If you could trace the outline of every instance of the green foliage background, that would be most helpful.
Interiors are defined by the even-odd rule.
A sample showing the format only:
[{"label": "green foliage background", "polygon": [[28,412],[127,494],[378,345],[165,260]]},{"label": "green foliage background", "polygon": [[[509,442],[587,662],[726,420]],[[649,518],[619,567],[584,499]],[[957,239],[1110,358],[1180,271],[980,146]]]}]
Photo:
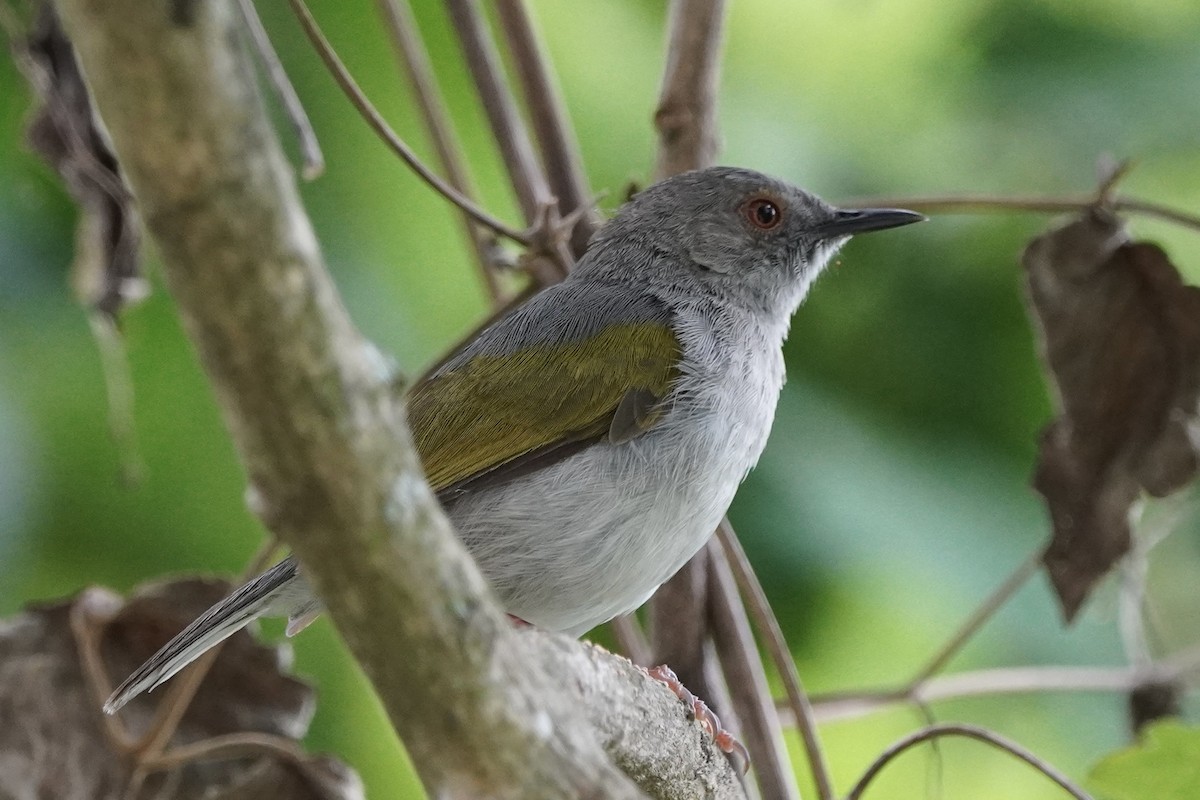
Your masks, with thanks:
[{"label": "green foliage background", "polygon": [[[1012,215],[937,218],[931,224],[853,242],[798,315],[787,348],[790,375],[767,453],[730,512],[778,610],[807,683],[816,692],[880,685],[908,676],[988,591],[1046,536],[1046,518],[1027,484],[1038,432],[1051,413],[1020,298],[1016,254],[1046,218]],[[1192,0],[963,0],[741,1],[732,3],[721,96],[722,162],[761,168],[836,200],[858,195],[944,192],[1058,193],[1090,189],[1098,152],[1134,157],[1140,165],[1123,186],[1128,192],[1194,210],[1200,181],[1200,6]],[[95,583],[125,589],[163,572],[238,571],[261,541],[261,530],[242,502],[243,477],[168,296],[161,290],[125,316],[145,477],[136,489],[119,486],[117,453],[107,434],[103,376],[87,323],[66,287],[75,212],[55,178],[19,145],[28,101],[11,61],[0,62],[0,614]],[[358,323],[412,374],[480,320],[487,305],[449,211],[379,146],[335,90],[281,3],[262,3],[262,13],[314,119],[330,165],[326,176],[302,189],[330,264]],[[612,209],[628,181],[645,181],[653,162],[652,112],[661,70],[665,2],[540,0],[534,4],[581,140],[590,179]],[[341,754],[362,773],[373,797],[416,797],[416,783],[365,684],[324,620],[294,641],[297,670],[319,686],[320,704],[308,744]],[[1047,694],[1030,697],[963,700],[937,705],[938,718],[980,721],[1018,740],[1075,776],[1127,739],[1123,697]],[[952,666],[1122,663],[1113,587],[1101,591],[1072,630],[1064,631],[1039,576]],[[919,797],[941,784],[947,797],[1047,799],[1061,795],[1033,772],[975,744],[948,742],[937,772],[927,755],[910,755],[885,773],[871,797]],[[408,140],[429,151],[369,2],[319,1],[313,8],[369,93]],[[1200,640],[1194,589],[1200,558],[1196,513],[1179,501],[1151,511],[1150,522],[1180,528],[1157,552],[1150,576],[1161,645],[1169,650]],[[511,199],[439,5],[427,0],[416,8],[488,206],[515,220]],[[880,749],[921,722],[914,710],[898,710],[823,729],[839,786],[845,788]],[[1163,243],[1194,282],[1200,277],[1196,234],[1136,219],[1134,231]]]}]

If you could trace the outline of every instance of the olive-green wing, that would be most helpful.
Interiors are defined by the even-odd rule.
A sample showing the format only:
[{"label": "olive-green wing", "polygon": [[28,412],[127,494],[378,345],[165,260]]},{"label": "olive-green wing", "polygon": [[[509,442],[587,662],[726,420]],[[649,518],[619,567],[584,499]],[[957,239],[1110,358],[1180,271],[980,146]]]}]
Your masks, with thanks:
[{"label": "olive-green wing", "polygon": [[410,391],[408,401],[409,423],[430,484],[443,497],[452,496],[485,477],[490,480],[546,465],[604,438],[617,445],[649,429],[662,414],[661,402],[678,376],[679,343],[671,329],[659,320],[648,322],[625,321],[598,328],[589,335],[551,337],[496,353],[478,352],[454,360]]}]

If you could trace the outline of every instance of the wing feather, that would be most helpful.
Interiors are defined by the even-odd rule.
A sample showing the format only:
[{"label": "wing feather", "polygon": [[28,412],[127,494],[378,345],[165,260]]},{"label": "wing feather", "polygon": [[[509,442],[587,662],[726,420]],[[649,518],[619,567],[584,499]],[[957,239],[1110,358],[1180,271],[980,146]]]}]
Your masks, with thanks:
[{"label": "wing feather", "polygon": [[[545,465],[609,436],[617,410],[631,393],[639,399],[638,422],[648,430],[658,415],[642,412],[651,397],[664,399],[678,375],[679,343],[670,327],[661,318],[646,322],[622,321],[570,337],[543,331],[541,340],[489,353],[485,347],[472,347],[409,391],[408,418],[430,484],[443,497],[467,489],[482,478]],[[502,331],[493,335],[493,341],[502,341]],[[528,324],[528,320],[516,319],[512,325]],[[637,434],[630,432],[621,441]]]}]

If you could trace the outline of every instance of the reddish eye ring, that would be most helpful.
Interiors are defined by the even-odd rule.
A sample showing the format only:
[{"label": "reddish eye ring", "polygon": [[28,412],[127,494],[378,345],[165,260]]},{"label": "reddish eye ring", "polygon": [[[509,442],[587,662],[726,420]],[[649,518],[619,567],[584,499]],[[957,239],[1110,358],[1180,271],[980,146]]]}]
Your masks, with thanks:
[{"label": "reddish eye ring", "polygon": [[778,204],[768,199],[762,198],[757,198],[749,201],[744,208],[745,218],[756,228],[766,231],[776,228],[782,220],[783,214]]}]

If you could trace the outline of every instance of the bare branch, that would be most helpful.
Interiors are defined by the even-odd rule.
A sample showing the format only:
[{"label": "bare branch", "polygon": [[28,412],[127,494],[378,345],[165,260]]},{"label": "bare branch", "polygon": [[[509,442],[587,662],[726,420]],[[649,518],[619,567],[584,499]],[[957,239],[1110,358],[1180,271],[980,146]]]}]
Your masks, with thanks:
[{"label": "bare branch", "polygon": [[[717,140],[716,87],[719,79],[720,43],[724,17],[724,0],[674,0],[671,5],[665,68],[655,122],[659,137],[656,177],[660,179],[687,170],[710,165],[715,157]],[[707,678],[714,669],[706,643],[708,628],[706,591],[709,578],[706,550],[702,550],[656,592],[650,606],[653,660],[670,664],[690,690],[714,703],[718,682]],[[756,711],[749,707],[738,711],[753,717]],[[717,704],[719,712],[728,715],[728,711]],[[761,756],[770,763],[770,753]],[[755,761],[760,755],[752,749]]]},{"label": "bare branch", "polygon": [[[402,62],[443,170],[450,184],[464,196],[471,198],[474,194],[458,141],[440,95],[427,51],[419,34],[408,0],[376,0],[377,7],[385,22],[398,59]],[[461,216],[464,234],[472,247],[479,272],[494,304],[501,300],[501,288],[494,268],[496,240],[473,223],[465,212]]]},{"label": "bare branch", "polygon": [[[597,742],[597,728],[578,698],[581,679],[552,679],[550,665],[571,669],[563,653],[574,653],[623,678],[614,684],[595,680],[587,685],[616,692],[614,706],[654,717],[643,739],[653,758],[667,750],[674,765],[691,752],[690,773],[675,781],[648,769],[637,778],[661,797],[695,797],[697,780],[709,780],[714,797],[737,797],[736,779],[674,697],[623,662],[561,637],[513,631],[422,478],[389,365],[354,329],[326,272],[293,179],[262,108],[251,63],[237,41],[238,16],[231,3],[61,0],[62,15],[148,227],[162,256],[164,275],[209,377],[248,474],[252,507],[293,549],[348,645],[368,675],[431,795],[471,795],[484,785],[495,798],[606,796],[634,798],[641,794],[612,764]],[[626,757],[618,741],[607,741],[615,756]]]},{"label": "bare branch", "polygon": [[251,40],[273,88],[283,105],[286,114],[296,134],[302,162],[301,174],[305,180],[312,180],[323,174],[325,167],[324,157],[308,116],[273,46],[254,5],[252,0],[238,0],[239,8],[247,25]]},{"label": "bare branch", "polygon": [[1127,660],[1136,667],[1153,662],[1152,654],[1144,616],[1149,562],[1147,549],[1136,538],[1120,569],[1120,581],[1117,602],[1117,626]]},{"label": "bare branch", "polygon": [[[888,196],[855,198],[845,201],[842,205],[849,208],[882,207],[899,206],[926,213],[942,212],[951,213],[999,213],[1015,211],[1025,211],[1041,213],[1059,213],[1084,211],[1097,206],[1096,194],[1056,196],[1008,196],[964,193],[960,194],[936,195]],[[1105,198],[1104,207],[1117,212],[1124,212],[1153,217],[1200,231],[1200,216],[1143,200],[1118,195]]]},{"label": "bare branch", "polygon": [[[926,705],[945,700],[991,695],[1054,692],[1105,692],[1128,693],[1145,685],[1178,682],[1200,673],[1200,648],[1190,648],[1164,660],[1142,666],[1109,668],[1074,666],[1043,666],[983,669],[929,679],[915,686],[859,692],[838,692],[815,696],[812,701],[817,718],[823,722],[855,719],[903,703]],[[789,709],[779,708],[784,725],[794,723]]]},{"label": "bare branch", "polygon": [[512,228],[492,216],[429,169],[390,127],[363,93],[331,46],[302,0],[288,0],[291,6],[311,42],[340,88],[372,129],[423,181],[477,222],[505,237],[522,245],[528,245],[531,241],[527,234]]},{"label": "bare branch", "polygon": [[534,235],[535,259],[554,262],[551,269],[540,263],[531,264],[530,273],[543,285],[562,279],[573,266],[574,259],[565,242],[557,239],[554,232],[562,216],[534,154],[529,136],[504,77],[504,70],[477,0],[446,0],[452,22],[458,34],[467,64],[527,223],[545,237],[541,243]]},{"label": "bare branch", "polygon": [[749,751],[755,753],[753,768],[761,796],[774,800],[799,799],[800,795],[788,756],[778,715],[771,703],[771,693],[752,630],[725,555],[717,541],[710,540],[708,547],[708,604],[714,644],[740,723],[740,732]]},{"label": "bare branch", "polygon": [[847,795],[845,800],[859,800],[870,783],[884,767],[901,754],[914,746],[946,736],[958,736],[977,740],[1009,754],[1031,766],[1063,789],[1077,800],[1091,800],[1090,796],[1055,768],[1026,749],[1000,735],[980,727],[962,724],[930,725],[913,733],[895,743],[878,756]]},{"label": "bare branch", "polygon": [[[146,732],[136,747],[139,759],[153,760],[163,753],[173,736],[196,693],[226,643],[222,641],[202,655],[180,673],[167,689]],[[272,536],[260,547],[243,572],[243,580],[248,580],[263,570],[279,548],[279,542]]]},{"label": "bare branch", "polygon": [[655,175],[660,179],[681,172],[711,165],[715,159],[719,144],[716,116],[716,101],[725,6],[724,0],[673,0],[670,13],[666,66],[657,109],[654,117],[659,136],[659,148]]},{"label": "bare branch", "polygon": [[1097,175],[1096,204],[1101,205],[1107,204],[1115,192],[1116,187],[1129,173],[1135,165],[1134,161],[1130,159],[1117,160],[1109,154],[1102,154],[1097,158],[1096,171]]},{"label": "bare branch", "polygon": [[295,741],[274,735],[254,732],[245,732],[214,737],[179,747],[146,763],[144,768],[150,771],[164,771],[176,769],[185,764],[197,762],[233,759],[268,754],[285,763],[300,764],[307,756]]},{"label": "bare branch", "polygon": [[669,665],[679,678],[680,682],[698,696],[717,707],[718,714],[727,713],[713,700],[714,687],[707,677],[703,644],[707,635],[707,616],[704,612],[707,606],[707,551],[703,548],[674,576],[656,592],[650,607],[650,629],[652,645],[652,662]]},{"label": "bare branch", "polygon": [[726,519],[718,529],[717,536],[728,559],[740,591],[747,600],[754,621],[765,638],[767,647],[784,684],[790,708],[801,735],[819,796],[823,800],[832,800],[834,793],[830,771],[821,746],[815,714],[777,620],[772,612],[762,587],[750,566],[746,555],[731,526]]},{"label": "bare branch", "polygon": [[[591,195],[579,157],[579,147],[560,93],[555,83],[529,14],[525,0],[497,0],[497,14],[516,68],[551,190],[558,200],[560,211],[564,216],[578,209],[587,209],[591,203]],[[596,226],[593,216],[587,213],[572,230],[571,248],[575,258],[581,257]]]},{"label": "bare branch", "polygon": [[910,687],[918,685],[943,669],[988,620],[1016,594],[1039,569],[1042,563],[1044,548],[1038,548],[1007,577],[998,588],[989,595],[950,638],[914,677],[909,683]]},{"label": "bare branch", "polygon": [[[938,678],[933,677],[942,670],[970,639],[1038,570],[1043,555],[1040,548],[1024,561],[980,605],[930,660],[906,685],[873,691],[831,693],[812,698],[816,717],[823,722],[861,717],[900,703],[909,703],[924,706],[943,700],[969,696],[1050,691],[1131,691],[1147,684],[1178,681],[1183,675],[1200,668],[1200,652],[1195,662],[1185,653],[1174,660],[1160,663],[1144,662],[1131,668],[1117,669],[1077,667],[1035,667],[980,670]],[[794,710],[781,708],[785,725],[795,721]]]},{"label": "bare branch", "polygon": [[527,224],[533,224],[541,206],[553,199],[544,175],[534,153],[533,146],[509,88],[504,79],[504,69],[477,0],[446,0],[450,17],[459,38],[467,65],[475,85]]}]

